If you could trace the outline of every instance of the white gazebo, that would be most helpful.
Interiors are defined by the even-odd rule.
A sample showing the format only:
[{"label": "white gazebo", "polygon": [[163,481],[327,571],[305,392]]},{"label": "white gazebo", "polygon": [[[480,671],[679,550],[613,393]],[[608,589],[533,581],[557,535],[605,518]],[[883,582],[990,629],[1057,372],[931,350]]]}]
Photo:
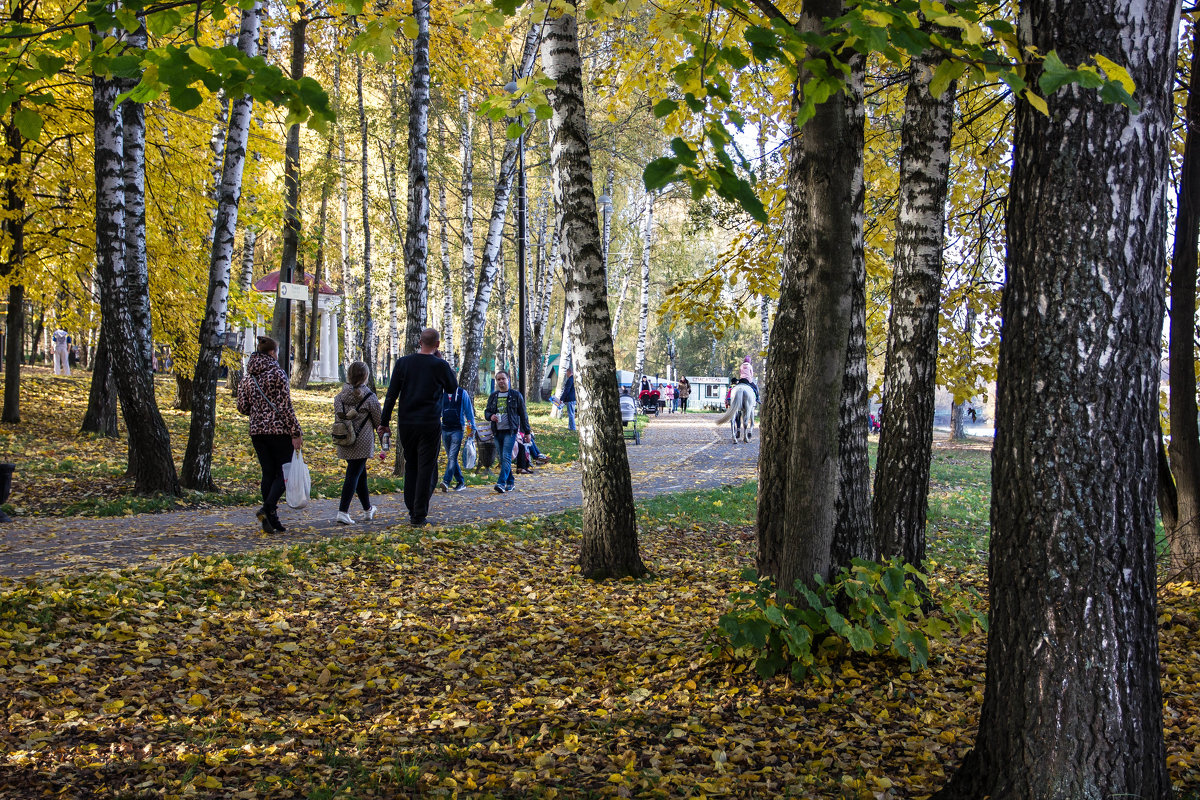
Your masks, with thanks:
[{"label": "white gazebo", "polygon": [[[318,295],[318,326],[319,334],[316,359],[311,374],[312,378],[319,381],[335,381],[340,380],[339,313],[342,297],[332,286],[322,280]],[[280,275],[278,270],[268,274],[254,284],[254,289],[271,297],[273,301],[278,302]],[[247,331],[244,349],[247,354],[254,351],[257,335],[265,335],[264,321],[260,316],[254,330]],[[310,288],[313,283],[312,273],[305,273],[303,281]]]}]

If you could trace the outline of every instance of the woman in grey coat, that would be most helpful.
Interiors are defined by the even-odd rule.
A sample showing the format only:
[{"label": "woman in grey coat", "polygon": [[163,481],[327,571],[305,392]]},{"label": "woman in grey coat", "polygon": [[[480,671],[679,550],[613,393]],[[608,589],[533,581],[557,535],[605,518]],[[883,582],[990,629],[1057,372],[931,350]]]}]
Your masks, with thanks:
[{"label": "woman in grey coat", "polygon": [[337,446],[338,457],[348,462],[336,521],[343,524],[352,524],[356,521],[348,513],[353,495],[357,493],[368,520],[374,520],[377,510],[370,502],[367,484],[366,463],[374,453],[374,440],[376,429],[381,425],[382,409],[378,398],[367,385],[369,371],[364,362],[356,361],[347,368],[347,384],[334,399],[335,419],[346,421],[356,432],[355,442],[347,447]]}]

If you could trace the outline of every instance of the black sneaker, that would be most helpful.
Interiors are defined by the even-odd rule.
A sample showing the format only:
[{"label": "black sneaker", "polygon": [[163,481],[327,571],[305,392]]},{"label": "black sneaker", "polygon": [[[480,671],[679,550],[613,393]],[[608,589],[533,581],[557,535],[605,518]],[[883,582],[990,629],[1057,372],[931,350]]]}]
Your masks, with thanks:
[{"label": "black sneaker", "polygon": [[282,524],[279,519],[276,512],[268,512],[266,516],[267,520],[273,528],[273,532],[280,533],[285,532],[286,528]]},{"label": "black sneaker", "polygon": [[440,482],[438,487],[441,492],[446,493],[449,489],[448,484],[444,481]]},{"label": "black sneaker", "polygon": [[465,490],[467,484],[463,483],[458,483],[453,487],[453,491],[458,492]]},{"label": "black sneaker", "polygon": [[498,484],[497,483],[494,487],[494,491],[498,493],[505,493],[505,489],[502,485]]},{"label": "black sneaker", "polygon": [[270,521],[268,513],[264,508],[261,508],[256,511],[256,518],[260,521],[262,529],[264,533],[274,533],[275,529]]},{"label": "black sneaker", "polygon": [[420,518],[411,518],[410,520],[412,527],[423,527],[427,525],[427,520],[424,516]]}]

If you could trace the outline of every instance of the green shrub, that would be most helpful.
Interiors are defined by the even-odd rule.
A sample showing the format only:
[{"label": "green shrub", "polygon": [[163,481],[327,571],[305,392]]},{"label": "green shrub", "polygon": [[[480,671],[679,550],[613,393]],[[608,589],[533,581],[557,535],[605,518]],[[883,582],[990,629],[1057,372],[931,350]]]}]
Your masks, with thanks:
[{"label": "green shrub", "polygon": [[778,593],[772,578],[759,578],[753,569],[742,574],[744,579],[755,581],[754,589],[731,594],[732,609],[720,618],[718,626],[738,655],[753,655],[756,672],[766,679],[788,668],[793,678],[799,680],[845,650],[906,659],[912,672],[928,665],[930,640],[939,641],[956,625],[964,634],[977,625],[986,630],[986,617],[959,596],[941,606],[939,616],[925,614],[927,576],[899,559],[878,563],[855,559],[849,569],[844,568],[832,583],[818,577],[815,591],[797,580],[794,595]]}]

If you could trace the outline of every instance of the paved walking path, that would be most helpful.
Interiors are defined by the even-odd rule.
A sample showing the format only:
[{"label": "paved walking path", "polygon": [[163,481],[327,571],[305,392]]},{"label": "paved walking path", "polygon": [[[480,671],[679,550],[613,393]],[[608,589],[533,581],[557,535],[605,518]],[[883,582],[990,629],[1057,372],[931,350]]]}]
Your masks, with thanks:
[{"label": "paved walking path", "polygon": [[[254,513],[257,506],[181,511],[116,518],[22,518],[0,528],[0,577],[18,577],[61,569],[76,572],[119,567],[163,564],[193,553],[237,552],[380,531],[406,524],[408,517],[400,493],[373,497],[380,511],[374,522],[346,526],[335,523],[337,499],[318,499],[299,512],[281,505],[280,517],[288,530],[281,534],[263,534]],[[755,476],[759,451],[758,434],[750,444],[732,445],[727,426],[718,430],[713,414],[661,415],[651,422],[640,444],[627,443],[635,496],[640,498],[740,483]],[[517,475],[516,492],[497,495],[490,486],[472,486],[463,492],[434,493],[429,518],[431,524],[453,525],[560,512],[581,505],[580,477],[577,468],[541,469],[530,475]],[[352,515],[359,515],[358,501],[352,501]]]}]

